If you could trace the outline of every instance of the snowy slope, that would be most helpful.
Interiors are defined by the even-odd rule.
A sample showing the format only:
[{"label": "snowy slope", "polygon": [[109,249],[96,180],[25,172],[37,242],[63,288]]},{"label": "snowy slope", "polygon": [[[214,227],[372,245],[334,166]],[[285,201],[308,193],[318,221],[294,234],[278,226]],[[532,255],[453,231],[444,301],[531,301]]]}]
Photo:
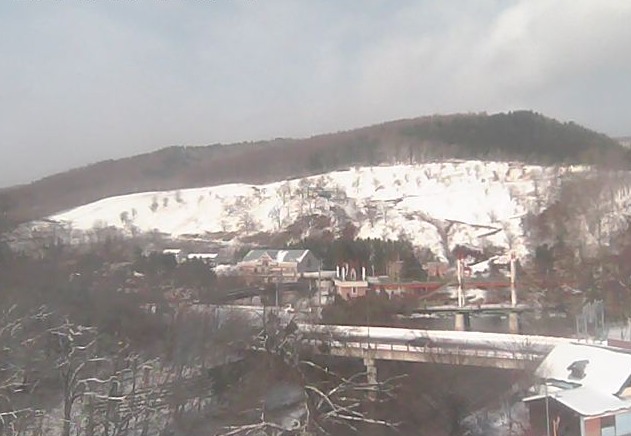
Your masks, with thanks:
[{"label": "snowy slope", "polygon": [[347,222],[353,222],[359,229],[359,238],[391,238],[408,237],[415,245],[427,247],[440,256],[457,244],[483,246],[487,244],[514,249],[522,256],[527,252],[520,217],[529,211],[540,210],[549,202],[549,188],[563,175],[581,168],[551,168],[504,162],[452,161],[436,163],[356,168],[307,178],[261,185],[233,184],[177,191],[149,192],[108,198],[55,215],[51,219],[67,223],[77,230],[89,230],[95,227],[112,226],[129,231],[157,231],[177,237],[188,235],[207,236],[230,233],[242,235],[283,230],[302,217],[319,215],[329,217],[332,228],[338,228]]}]

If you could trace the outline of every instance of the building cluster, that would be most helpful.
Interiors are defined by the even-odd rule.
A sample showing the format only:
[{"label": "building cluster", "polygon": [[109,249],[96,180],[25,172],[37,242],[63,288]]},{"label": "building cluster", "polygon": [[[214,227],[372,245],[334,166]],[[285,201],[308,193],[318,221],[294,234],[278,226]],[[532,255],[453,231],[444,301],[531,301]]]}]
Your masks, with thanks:
[{"label": "building cluster", "polygon": [[[397,259],[386,264],[386,274],[378,275],[370,268],[365,265],[345,262],[338,265],[332,270],[323,270],[323,262],[310,249],[289,249],[261,248],[250,250],[235,264],[232,257],[219,252],[206,252],[190,253],[178,248],[166,248],[161,253],[174,256],[178,263],[195,260],[202,261],[214,269],[218,275],[231,275],[243,278],[246,286],[266,286],[272,284],[282,284],[284,289],[293,287],[303,289],[318,290],[322,299],[319,305],[332,301],[335,296],[348,300],[364,296],[371,292],[385,294],[389,296],[403,296],[416,297],[441,289],[447,294],[454,293],[453,286],[456,269],[445,262],[429,262],[423,266],[427,274],[427,281],[406,281],[401,279],[403,262]],[[499,290],[508,287],[509,283],[504,276],[489,279],[489,271],[497,267],[497,258],[462,267],[464,274],[469,285],[477,290],[472,297],[478,298],[480,293],[491,288]]]},{"label": "building cluster", "polygon": [[388,268],[389,275],[379,276],[369,274],[365,266],[356,266],[346,263],[336,266],[335,270],[322,270],[322,261],[318,258],[308,249],[288,250],[270,249],[256,249],[249,251],[237,265],[237,270],[240,276],[245,277],[247,284],[307,281],[311,282],[312,286],[322,290],[324,295],[331,297],[337,295],[346,300],[364,296],[370,291],[387,293],[389,295],[414,294],[438,287],[436,282],[403,282],[399,281],[400,267],[400,262],[391,262]]},{"label": "building cluster", "polygon": [[321,271],[321,261],[308,249],[289,250],[269,249],[256,249],[248,252],[241,261],[237,264],[237,268],[241,276],[245,277],[246,281],[250,283],[255,282],[279,282],[296,281],[305,277],[304,273],[313,273]]}]

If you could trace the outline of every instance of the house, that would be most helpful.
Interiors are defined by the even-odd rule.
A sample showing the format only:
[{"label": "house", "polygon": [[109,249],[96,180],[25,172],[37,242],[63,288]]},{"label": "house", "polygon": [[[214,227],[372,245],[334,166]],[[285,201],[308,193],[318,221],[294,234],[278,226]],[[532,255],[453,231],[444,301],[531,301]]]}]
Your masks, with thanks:
[{"label": "house", "polygon": [[539,381],[532,395],[523,400],[529,408],[532,436],[547,436],[546,424],[550,435],[565,436],[614,436],[631,435],[631,353],[625,350],[609,347],[571,343],[556,346],[548,355],[537,369],[535,375]]},{"label": "house", "polygon": [[308,249],[290,250],[266,249],[256,249],[248,252],[244,258],[237,265],[240,274],[245,277],[249,282],[256,281],[271,282],[295,280],[301,277],[303,273],[316,272],[321,268],[321,261]]},{"label": "house", "polygon": [[356,268],[345,265],[336,269],[336,277],[334,280],[335,292],[344,299],[347,300],[354,298],[365,296],[370,286],[367,280],[365,267],[360,270],[361,275],[358,274],[358,270]]}]

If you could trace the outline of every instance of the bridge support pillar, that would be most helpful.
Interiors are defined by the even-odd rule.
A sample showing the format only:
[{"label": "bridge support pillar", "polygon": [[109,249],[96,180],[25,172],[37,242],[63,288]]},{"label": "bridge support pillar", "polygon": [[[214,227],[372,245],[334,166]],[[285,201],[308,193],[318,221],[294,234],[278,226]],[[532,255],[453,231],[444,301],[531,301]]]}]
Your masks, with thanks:
[{"label": "bridge support pillar", "polygon": [[521,332],[520,314],[517,312],[510,312],[509,315],[509,332],[513,334],[520,334]]},{"label": "bridge support pillar", "polygon": [[377,369],[375,359],[367,357],[364,357],[363,361],[366,368],[367,376],[367,382],[374,387],[374,390],[369,391],[368,396],[369,400],[374,401],[377,399],[377,390],[376,392],[378,382],[377,375]]},{"label": "bridge support pillar", "polygon": [[461,312],[455,314],[455,324],[454,329],[457,331],[470,331],[471,327],[470,322],[470,314],[468,313]]}]

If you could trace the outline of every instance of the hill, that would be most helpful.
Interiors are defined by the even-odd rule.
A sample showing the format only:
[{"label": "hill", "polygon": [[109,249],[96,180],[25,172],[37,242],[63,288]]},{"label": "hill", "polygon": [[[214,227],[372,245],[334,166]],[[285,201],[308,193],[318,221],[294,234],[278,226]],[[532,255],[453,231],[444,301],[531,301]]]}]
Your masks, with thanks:
[{"label": "hill", "polygon": [[17,251],[33,252],[58,240],[71,245],[112,238],[148,235],[156,241],[160,239],[175,240],[179,243],[237,247],[242,245],[283,246],[305,239],[330,240],[334,237],[408,241],[416,248],[439,258],[452,260],[452,254],[458,245],[490,253],[500,253],[510,249],[521,259],[527,258],[543,245],[552,246],[562,241],[563,247],[576,246],[584,256],[612,243],[620,232],[627,228],[627,215],[631,207],[631,173],[627,171],[601,171],[585,166],[542,166],[511,162],[452,160],[425,164],[362,167],[268,184],[229,184],[179,190],[146,192],[106,198],[50,217],[46,220],[26,223],[11,234],[12,245]]},{"label": "hill", "polygon": [[[337,232],[352,225],[358,237],[397,240],[402,238],[410,241],[414,246],[428,248],[433,254],[446,259],[456,245],[499,247],[503,250],[510,246],[522,257],[529,253],[521,222],[522,215],[551,203],[547,193],[568,174],[568,170],[506,162],[453,161],[449,162],[359,168],[264,185],[232,184],[172,191],[148,192],[107,198],[51,217],[55,221],[66,224],[69,238],[86,240],[101,229],[115,227],[130,235],[145,232],[157,231],[169,237],[185,240],[205,240],[237,243],[250,242],[270,243],[272,239],[286,239],[280,243]],[[55,232],[60,238],[65,232],[60,228]]]},{"label": "hill", "polygon": [[306,139],[278,139],[271,141],[197,147],[170,147],[155,152],[118,160],[109,160],[42,179],[33,183],[0,191],[0,221],[14,223],[36,219],[100,199],[118,195],[151,191],[171,190],[240,182],[257,184],[323,173],[361,165],[376,165],[384,163],[419,163],[450,158],[507,160],[545,164],[588,163],[613,162],[627,164],[629,152],[612,139],[572,123],[563,123],[529,111],[521,111],[493,115],[477,114],[434,116],[395,121],[345,132],[321,135]]}]

